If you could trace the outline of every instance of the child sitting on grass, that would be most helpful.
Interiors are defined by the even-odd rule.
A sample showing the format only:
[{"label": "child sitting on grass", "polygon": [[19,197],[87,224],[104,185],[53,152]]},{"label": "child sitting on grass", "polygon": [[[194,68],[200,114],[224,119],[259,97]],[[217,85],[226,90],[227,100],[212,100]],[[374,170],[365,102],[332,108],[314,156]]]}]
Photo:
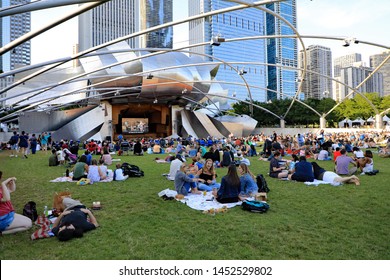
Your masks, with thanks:
[{"label": "child sitting on grass", "polygon": [[114,172],[114,180],[117,181],[123,181],[127,179],[128,177],[128,175],[124,175],[123,172],[122,167],[121,169],[121,165],[122,164],[118,163],[116,165],[116,170]]}]

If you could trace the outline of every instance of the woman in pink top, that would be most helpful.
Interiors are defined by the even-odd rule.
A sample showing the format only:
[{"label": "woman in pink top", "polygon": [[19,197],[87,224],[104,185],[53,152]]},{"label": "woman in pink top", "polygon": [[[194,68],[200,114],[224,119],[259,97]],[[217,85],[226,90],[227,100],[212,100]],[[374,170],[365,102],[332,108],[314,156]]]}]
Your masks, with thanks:
[{"label": "woman in pink top", "polygon": [[103,159],[105,165],[111,165],[112,163],[112,158],[108,151],[108,149],[107,151],[105,148],[104,153],[101,158]]}]

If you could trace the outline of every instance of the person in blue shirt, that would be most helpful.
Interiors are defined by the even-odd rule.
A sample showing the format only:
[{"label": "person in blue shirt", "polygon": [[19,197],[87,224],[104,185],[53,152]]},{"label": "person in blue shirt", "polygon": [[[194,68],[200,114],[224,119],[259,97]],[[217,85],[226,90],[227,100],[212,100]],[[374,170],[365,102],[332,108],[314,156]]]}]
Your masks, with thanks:
[{"label": "person in blue shirt", "polygon": [[209,147],[213,145],[213,140],[210,138],[208,138],[207,143],[208,148]]},{"label": "person in blue shirt", "polygon": [[349,152],[353,152],[353,147],[350,141],[347,141],[345,145],[345,149],[349,154]]},{"label": "person in blue shirt", "polygon": [[302,156],[299,158],[299,162],[295,164],[295,168],[293,174],[288,175],[289,180],[293,180],[303,182],[312,182],[314,181],[314,177],[313,168],[311,164],[312,163],[307,162],[305,156]]},{"label": "person in blue shirt", "polygon": [[231,203],[238,202],[239,200],[239,194],[241,190],[241,184],[240,179],[237,173],[237,169],[235,165],[231,164],[228,168],[228,170],[227,175],[223,176],[221,181],[221,185],[219,189],[215,189],[213,190],[213,194],[217,201],[221,203]]},{"label": "person in blue shirt", "polygon": [[295,164],[300,161],[299,160],[299,159],[297,155],[296,154],[292,154],[292,159],[289,165],[289,173],[293,174],[292,173],[294,172],[295,168]]},{"label": "person in blue shirt", "polygon": [[184,148],[181,141],[178,141],[176,148],[176,154],[180,154],[184,151],[186,150]]},{"label": "person in blue shirt", "polygon": [[84,152],[84,154],[86,157],[86,163],[88,166],[91,165],[92,160],[92,156],[90,152],[87,150]]},{"label": "person in blue shirt", "polygon": [[297,137],[299,146],[300,147],[304,145],[304,136],[300,134],[299,133]]},{"label": "person in blue shirt", "polygon": [[250,197],[254,197],[257,193],[258,192],[258,188],[257,184],[255,180],[255,176],[250,171],[248,166],[244,163],[240,163],[238,169],[238,171],[240,175],[240,186],[241,190],[239,196],[240,200],[244,200]]}]

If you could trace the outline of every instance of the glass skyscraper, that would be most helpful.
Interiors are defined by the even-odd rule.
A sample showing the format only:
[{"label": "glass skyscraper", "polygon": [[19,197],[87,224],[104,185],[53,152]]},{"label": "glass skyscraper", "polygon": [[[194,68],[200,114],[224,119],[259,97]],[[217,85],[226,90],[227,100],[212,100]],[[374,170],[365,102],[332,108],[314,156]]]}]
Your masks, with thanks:
[{"label": "glass skyscraper", "polygon": [[[243,100],[249,100],[249,93],[242,78],[237,72],[246,72],[242,77],[246,79],[249,85],[256,86],[249,89],[253,100],[264,102],[266,99],[266,66],[264,65],[266,58],[265,39],[260,40],[245,40],[233,42],[221,42],[219,46],[210,44],[201,47],[191,48],[192,53],[193,52],[209,55],[216,59],[207,58],[211,60],[217,61],[221,60],[228,63],[232,62],[233,69],[226,64],[221,64],[217,74],[216,79],[223,84],[225,81],[224,88],[228,90],[228,96]],[[204,42],[211,42],[214,36],[220,36],[226,39],[256,36],[265,35],[265,21],[264,12],[254,7],[217,15],[207,18],[197,20],[189,23],[189,45]],[[227,1],[213,0],[189,0],[189,16],[196,15],[207,12],[238,5]],[[255,64],[247,64],[244,62],[252,62]]]},{"label": "glass skyscraper", "polygon": [[[4,46],[17,39],[26,33],[30,32],[31,26],[31,16],[29,12],[0,18],[0,45]],[[0,58],[0,71],[6,72],[14,69],[19,66],[30,65],[31,61],[31,46],[30,41],[27,41],[17,46],[8,52],[3,54]],[[0,8],[2,8],[22,4],[28,3],[31,1],[23,0],[2,0],[0,3]]]},{"label": "glass skyscraper", "polygon": [[[172,21],[172,0],[112,0],[97,7],[79,16],[79,50],[82,51],[138,31]],[[139,37],[130,39],[127,42],[131,48],[142,48],[146,47],[159,48],[172,48],[173,36],[173,27],[158,30]]]},{"label": "glass skyscraper", "polygon": [[[289,96],[294,96],[297,90],[297,82],[298,74],[297,70],[285,68],[282,66],[287,66],[297,68],[298,64],[298,59],[297,38],[273,38],[267,40],[267,60],[268,64],[274,64],[278,67],[268,65],[268,85],[267,100],[286,98]],[[289,22],[296,28],[297,24],[296,11],[296,0],[289,0],[281,2],[269,4],[265,7],[278,14]],[[293,31],[286,23],[272,15],[268,13],[266,15],[266,31],[267,35],[294,35]]]}]

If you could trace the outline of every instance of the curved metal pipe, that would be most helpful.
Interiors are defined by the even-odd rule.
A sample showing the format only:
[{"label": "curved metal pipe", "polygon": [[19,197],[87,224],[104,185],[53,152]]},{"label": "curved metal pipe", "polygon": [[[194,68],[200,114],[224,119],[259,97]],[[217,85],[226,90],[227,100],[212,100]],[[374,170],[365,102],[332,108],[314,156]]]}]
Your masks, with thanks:
[{"label": "curved metal pipe", "polygon": [[[355,89],[356,90],[359,88],[376,73],[386,62],[390,60],[390,54],[389,54],[384,61],[375,68],[374,71],[369,74]],[[352,94],[355,92],[351,91],[348,95],[345,96],[343,100],[342,100],[331,109],[325,116],[329,114],[336,108],[347,98]],[[379,113],[377,108],[368,100],[369,99],[362,94],[361,94],[368,102],[374,106],[374,110],[377,115]]]},{"label": "curved metal pipe", "polygon": [[303,84],[302,82],[304,79],[306,74],[307,64],[307,58],[306,49],[303,41],[297,29],[287,20],[280,15],[266,8],[259,6],[253,6],[253,4],[248,3],[244,1],[238,0],[229,0],[229,1],[242,4],[251,7],[261,10],[272,15],[282,21],[290,27],[296,35],[302,46],[303,52],[303,69],[300,76],[302,81],[298,84],[298,88],[292,101],[289,107],[285,113],[283,117],[284,118],[286,117],[290,110],[293,105],[294,101],[298,99],[297,98],[300,91],[301,92]]},{"label": "curved metal pipe", "polygon": [[[71,56],[71,58],[55,64],[47,68],[38,71],[30,75],[11,85],[0,91],[0,94],[14,87],[23,83],[36,76],[46,72],[63,64],[67,62],[81,57],[87,54],[105,47],[107,47],[116,43],[149,33],[150,32],[164,28],[180,24],[199,19],[204,18],[222,13],[244,9],[247,7],[242,5],[240,6],[231,7],[214,11],[207,12],[200,15],[192,16],[182,20],[178,20],[152,27],[118,38],[94,47]],[[262,1],[258,1],[252,4],[254,6],[258,6],[270,3],[279,2],[282,0],[266,0]]]},{"label": "curved metal pipe", "polygon": [[[354,91],[357,94],[361,95],[369,104],[374,110],[376,112],[377,110],[370,100],[366,97],[360,92],[358,92],[351,87],[341,82],[336,80],[331,77],[317,73],[313,71],[306,70],[307,72],[311,72],[335,81],[335,82],[340,83]],[[296,37],[296,35],[278,35],[276,36],[272,35],[270,36],[256,36],[243,38],[239,38],[227,39],[226,42],[230,42],[235,41],[251,39],[256,39],[272,37]],[[104,54],[122,52],[120,49],[115,51],[102,52],[98,54]],[[120,64],[112,64],[98,69],[97,71],[105,69]],[[282,67],[286,68],[297,69],[296,67],[285,66],[281,65],[273,65],[276,67]],[[263,65],[262,63],[242,62],[237,62],[243,64],[256,64]],[[223,62],[233,69],[236,70],[233,66],[229,65],[232,64],[225,61]],[[171,50],[161,49],[165,52],[172,51],[178,51],[175,49]],[[5,99],[10,99],[17,96],[12,97],[0,99],[0,101],[7,100]],[[327,37],[330,39],[337,39],[341,40],[341,38],[331,37]],[[310,107],[315,113],[321,116],[317,111]],[[88,56],[98,55],[96,54],[88,54]],[[367,42],[367,44],[375,45],[373,43]],[[309,36],[304,35],[301,37],[313,37]],[[154,53],[151,55],[157,55],[160,53]],[[182,50],[182,52],[186,52],[191,53],[191,52]],[[207,44],[206,43],[202,43],[197,45]],[[79,76],[87,75],[84,73]],[[147,50],[145,49],[136,49],[139,50]],[[249,84],[246,83],[247,89]],[[94,73],[92,71],[87,73]],[[267,65],[272,65],[270,64],[264,64]],[[127,49],[123,51],[128,51]],[[326,115],[330,113],[329,111]],[[130,60],[129,62],[134,60]],[[296,99],[297,101],[300,99]],[[307,104],[304,106],[308,106]],[[184,47],[187,48],[188,46]],[[209,57],[213,58],[212,56]],[[195,45],[190,45],[193,46]],[[155,49],[158,50],[160,49]],[[197,52],[192,52],[193,53]],[[207,56],[209,55],[204,55]],[[138,57],[141,58],[143,57]],[[124,63],[126,62],[121,62]],[[19,96],[21,95],[16,95]],[[301,103],[304,104],[306,103]]]},{"label": "curved metal pipe", "polygon": [[[32,65],[23,66],[19,68],[0,74],[0,78],[17,74],[25,71],[29,71],[38,68],[67,60],[73,60],[70,56],[39,63]],[[225,43],[248,40],[266,39],[279,38],[297,38],[297,35],[263,35],[246,37],[234,38],[225,39]],[[312,35],[299,35],[303,38],[317,39],[334,40],[343,40],[346,38],[340,37],[335,37],[319,35],[318,36]],[[129,50],[127,49],[125,50],[100,51],[96,54],[92,54],[90,53],[83,56],[84,57],[88,57],[92,56],[109,54],[114,53],[128,52]],[[359,44],[364,44],[368,45],[382,48],[390,50],[390,46],[383,45],[372,42],[367,41],[363,41],[359,39]],[[140,48],[136,49],[132,49],[132,51],[161,51],[167,49],[157,48]],[[190,47],[188,46],[182,48],[172,49],[172,51],[181,49],[181,53],[186,51],[184,49]]]},{"label": "curved metal pipe", "polygon": [[10,6],[0,9],[0,18],[17,14],[22,13],[51,8],[69,5],[85,3],[90,2],[104,2],[101,0],[47,0],[43,1],[42,0],[38,1],[32,2]]},{"label": "curved metal pipe", "polygon": [[17,46],[21,44],[54,27],[72,18],[106,2],[111,0],[100,0],[102,1],[85,4],[77,8],[76,10],[69,13],[55,21],[52,22],[34,31],[31,31],[19,37],[3,47],[0,48],[0,55],[1,55],[7,52]]},{"label": "curved metal pipe", "polygon": [[[304,35],[300,37],[305,38],[309,38],[307,37],[314,38],[318,38],[316,37],[320,38],[320,36],[304,36]],[[345,40],[344,39],[344,38],[329,37],[329,39]],[[298,37],[295,35],[283,35],[278,37],[287,37],[291,36]],[[370,43],[369,44],[381,47],[383,47],[382,45]],[[272,2],[282,2],[280,1],[268,1],[269,2],[267,3]],[[261,4],[268,4],[265,2],[268,2],[266,1],[265,1]],[[359,42],[363,43],[367,43],[368,42],[362,41]],[[325,36],[322,36],[323,39],[328,39],[323,37]],[[245,4],[248,6],[248,3]],[[297,101],[299,100],[297,99],[296,99]],[[330,113],[329,111],[328,115]],[[251,6],[253,6],[252,4]],[[186,46],[185,48],[187,48]],[[71,57],[70,59],[72,59]]]},{"label": "curved metal pipe", "polygon": [[[177,68],[196,66],[208,65],[221,64],[216,62],[206,62],[204,63],[189,64],[174,66],[160,68],[154,69],[152,71],[141,72],[137,74],[143,74],[163,70],[169,70]],[[316,74],[325,78],[330,79],[347,87],[357,94],[362,95],[372,107],[376,110],[373,104],[360,92],[358,92],[353,88],[344,83],[326,75],[315,72],[316,71],[307,70],[307,72]],[[81,74],[76,77],[72,77],[71,79],[67,79],[66,83],[73,81],[86,80],[84,79],[78,79],[87,75],[94,72],[128,62],[129,61],[125,61],[120,63],[108,65],[93,71]],[[237,64],[262,65],[278,67],[292,69],[297,69],[296,67],[265,63],[253,62],[224,62],[222,63]],[[307,107],[317,114],[318,116],[322,117],[323,115],[318,112],[313,108],[307,104],[297,99],[297,102]],[[30,93],[37,89],[29,92],[25,92],[11,97],[0,99],[2,101]],[[60,85],[57,83],[51,85],[47,85],[40,88],[42,89],[53,88]],[[36,95],[40,94],[46,90],[41,92],[27,98],[18,102],[26,101]],[[242,85],[237,83],[230,83],[222,81],[219,81],[219,83],[231,84]],[[122,75],[115,79],[116,80],[121,79],[127,77],[127,75]],[[268,89],[273,92],[283,95],[285,94],[275,91]],[[255,86],[250,86],[250,87],[263,89],[263,88]],[[94,78],[105,77],[103,76],[95,76]],[[133,60],[141,59],[143,57],[139,57]],[[105,83],[113,80],[110,80],[102,82]],[[63,84],[66,82],[61,82],[59,83]],[[287,95],[285,96],[292,97]]]}]

